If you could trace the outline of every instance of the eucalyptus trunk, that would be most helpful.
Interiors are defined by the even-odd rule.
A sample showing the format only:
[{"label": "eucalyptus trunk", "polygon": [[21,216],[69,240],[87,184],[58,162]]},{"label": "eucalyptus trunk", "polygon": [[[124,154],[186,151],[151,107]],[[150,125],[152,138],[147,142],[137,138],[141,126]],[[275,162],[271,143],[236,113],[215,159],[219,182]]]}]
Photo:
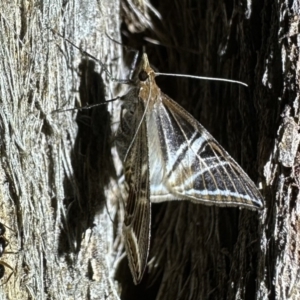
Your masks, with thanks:
[{"label": "eucalyptus trunk", "polygon": [[[298,44],[299,2],[276,1],[158,1],[151,4],[145,1],[37,1],[5,1],[0,2],[0,196],[0,221],[8,227],[4,236],[9,242],[1,258],[6,272],[2,280],[0,299],[256,299],[300,299],[299,263],[299,163],[299,49]],[[161,76],[157,78],[157,83],[163,92],[179,103],[199,121],[243,168],[258,186],[264,198],[264,210],[260,212],[245,209],[212,207],[184,202],[172,202],[152,205],[152,221],[149,263],[141,283],[135,287],[124,252],[122,226],[126,197],[122,167],[116,153],[114,135],[120,119],[120,105],[118,101],[87,110],[67,110],[106,101],[126,92],[126,86],[116,79],[128,79],[133,58],[129,47],[140,50],[144,47],[153,67],[161,72],[198,75],[239,80],[248,84],[248,88],[236,84]],[[83,50],[97,58],[99,62],[86,55]],[[66,39],[80,47],[81,51],[75,48]]]}]

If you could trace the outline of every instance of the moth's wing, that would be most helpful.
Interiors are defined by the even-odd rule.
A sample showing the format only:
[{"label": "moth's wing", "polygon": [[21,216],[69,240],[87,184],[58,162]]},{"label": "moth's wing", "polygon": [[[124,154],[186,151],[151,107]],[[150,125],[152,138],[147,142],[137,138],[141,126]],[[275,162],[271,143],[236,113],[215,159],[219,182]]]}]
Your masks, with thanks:
[{"label": "moth's wing", "polygon": [[[188,113],[180,106],[166,95],[161,94],[161,101],[159,101],[153,110],[153,115],[149,120],[156,123],[157,131],[151,129],[148,139],[153,138],[153,140],[160,144],[160,151],[155,153],[150,153],[151,195],[151,202],[155,203],[170,200],[188,200],[209,205],[213,204],[223,206],[239,206],[258,209],[263,208],[262,197],[256,186],[248,176],[234,160],[202,126]],[[162,166],[160,168],[152,166],[155,160]]]},{"label": "moth's wing", "polygon": [[[125,247],[129,261],[129,265],[135,284],[138,284],[142,278],[144,271],[146,267],[149,249],[150,230],[151,218],[150,187],[149,178],[149,164],[148,159],[147,136],[145,120],[139,125],[138,121],[136,125],[136,129],[140,126],[127,155],[125,163],[125,178],[128,191],[128,198],[125,213],[125,217],[123,229],[123,233],[125,241]],[[143,106],[140,102],[135,112],[141,117],[143,113]],[[135,120],[139,120],[141,118],[136,116]]]}]

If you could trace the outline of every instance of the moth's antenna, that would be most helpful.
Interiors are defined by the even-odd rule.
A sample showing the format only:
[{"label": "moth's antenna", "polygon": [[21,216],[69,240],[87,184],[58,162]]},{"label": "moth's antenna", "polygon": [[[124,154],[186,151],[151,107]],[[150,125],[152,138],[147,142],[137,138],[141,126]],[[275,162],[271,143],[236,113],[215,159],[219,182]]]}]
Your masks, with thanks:
[{"label": "moth's antenna", "polygon": [[198,76],[182,74],[163,73],[162,73],[158,72],[154,74],[157,76],[161,75],[168,76],[178,77],[189,78],[198,79],[202,80],[219,81],[233,83],[239,84],[248,87],[248,86],[246,83],[239,81],[227,79],[221,78],[208,77],[202,76]]},{"label": "moth's antenna", "polygon": [[108,76],[111,81],[117,82],[125,84],[129,84],[130,82],[129,80],[125,79],[118,79],[112,76],[112,75],[108,69],[107,69],[106,65],[94,56],[82,49],[76,45],[71,41],[63,36],[58,32],[51,28],[50,29],[53,33],[57,35],[66,41],[70,44],[75,48],[85,55],[91,58],[97,62],[98,62],[101,67],[105,72]]}]

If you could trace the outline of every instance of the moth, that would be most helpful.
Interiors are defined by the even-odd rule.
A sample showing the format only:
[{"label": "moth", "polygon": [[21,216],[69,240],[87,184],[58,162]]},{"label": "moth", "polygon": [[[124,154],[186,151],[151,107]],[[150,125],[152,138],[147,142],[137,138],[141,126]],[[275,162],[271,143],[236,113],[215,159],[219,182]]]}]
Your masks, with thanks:
[{"label": "moth", "polygon": [[118,154],[123,162],[125,177],[125,182],[128,193],[123,230],[125,246],[134,283],[138,284],[141,280],[148,260],[151,218],[151,203],[175,200],[186,200],[207,205],[230,206],[238,206],[253,209],[263,209],[262,196],[253,182],[235,161],[218,143],[198,121],[173,100],[161,92],[155,81],[155,72],[150,66],[147,55],[143,54],[133,74],[132,86],[127,94],[120,99],[123,100],[120,124],[117,131],[116,142]]}]

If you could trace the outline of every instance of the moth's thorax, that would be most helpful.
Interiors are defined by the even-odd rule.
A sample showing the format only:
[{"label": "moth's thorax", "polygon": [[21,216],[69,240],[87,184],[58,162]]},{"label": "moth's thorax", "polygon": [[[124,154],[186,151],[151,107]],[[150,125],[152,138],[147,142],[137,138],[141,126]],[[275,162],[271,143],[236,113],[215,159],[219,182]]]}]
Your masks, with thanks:
[{"label": "moth's thorax", "polygon": [[146,81],[142,82],[140,82],[140,86],[139,93],[138,97],[146,104],[148,101],[148,105],[150,109],[155,103],[158,99],[161,93],[161,92],[156,83],[154,79],[154,73],[152,73]]},{"label": "moth's thorax", "polygon": [[136,86],[138,89],[138,98],[142,100],[146,105],[147,102],[150,109],[159,97],[160,93],[161,93],[160,90],[156,84],[155,79],[155,73],[153,69],[152,69],[150,65],[146,54],[143,54],[137,68],[137,71],[135,75],[136,82]]}]

